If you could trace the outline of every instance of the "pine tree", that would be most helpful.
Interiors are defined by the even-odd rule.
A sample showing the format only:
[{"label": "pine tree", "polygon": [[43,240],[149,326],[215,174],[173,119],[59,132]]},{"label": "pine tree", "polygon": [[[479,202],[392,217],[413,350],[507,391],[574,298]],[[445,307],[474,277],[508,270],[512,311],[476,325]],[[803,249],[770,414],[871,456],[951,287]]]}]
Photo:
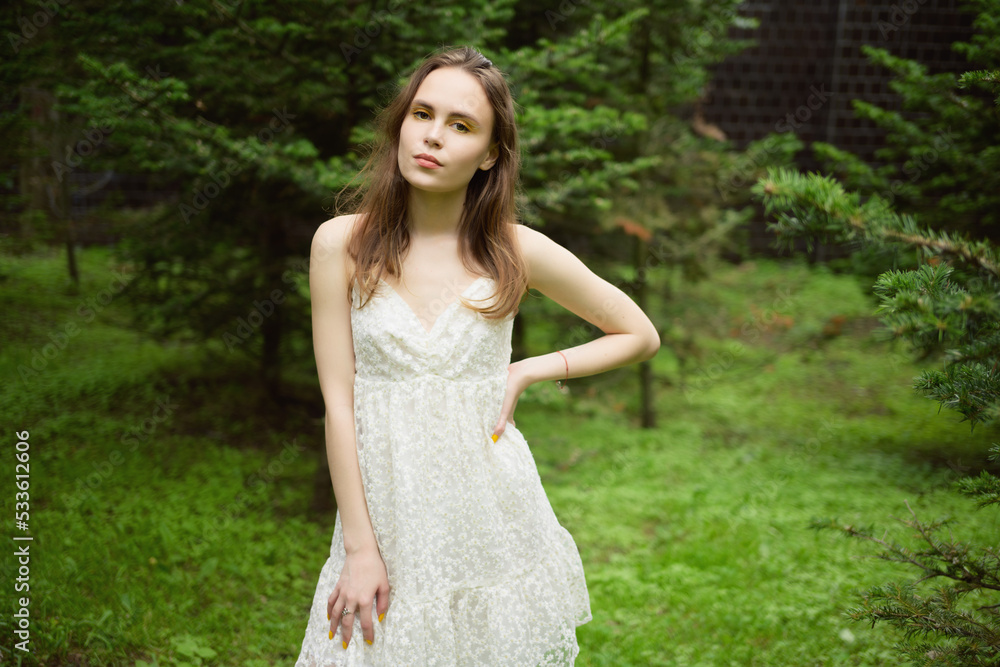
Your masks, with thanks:
[{"label": "pine tree", "polygon": [[[907,341],[922,356],[939,355],[943,369],[923,372],[913,387],[976,426],[994,422],[1000,414],[1000,248],[989,238],[970,239],[971,222],[992,223],[995,215],[997,144],[979,145],[977,153],[955,163],[943,159],[934,178],[918,181],[907,199],[888,196],[875,182],[910,164],[902,153],[883,152],[897,160],[878,173],[853,160],[849,180],[862,190],[847,191],[834,177],[773,168],[752,188],[774,220],[771,227],[789,248],[795,239],[839,241],[877,248],[902,248],[915,252],[920,261],[915,268],[882,272],[874,286],[882,321],[894,337]],[[816,528],[831,528],[878,545],[880,558],[916,569],[916,580],[877,586],[863,594],[861,605],[847,612],[855,620],[889,624],[904,631],[899,651],[917,665],[997,665],[1000,660],[1000,551],[995,544],[978,545],[955,538],[947,521],[923,521],[913,514],[902,523],[916,532],[912,547],[881,537],[881,531],[825,520],[814,523]],[[906,136],[914,147],[934,142],[934,128],[974,91],[989,93],[994,107],[980,112],[994,123],[1000,104],[1000,71],[993,69],[962,74],[951,91],[942,79],[929,94],[940,102],[937,116],[924,117],[920,123],[897,123],[889,144],[902,148]],[[959,489],[982,507],[1000,505],[1000,479],[986,471],[960,481]],[[998,2],[984,2],[976,23],[985,33],[976,52],[997,68]],[[922,216],[935,221],[933,226],[919,223],[908,208],[938,202]],[[1000,446],[994,445],[990,460],[1000,458]],[[987,226],[978,228],[983,237],[993,231]],[[950,181],[951,186],[944,195],[939,189]],[[948,229],[951,220],[960,230]]]},{"label": "pine tree", "polygon": [[[614,3],[563,2],[548,6],[505,0],[422,4],[390,0],[368,3],[303,0],[269,3],[222,0],[200,3],[74,1],[47,3],[22,0],[0,19],[15,58],[0,61],[0,73],[10,90],[29,85],[54,92],[61,113],[79,125],[46,161],[45,178],[63,183],[74,170],[148,174],[160,190],[178,193],[157,215],[127,229],[118,248],[137,273],[127,292],[141,328],[162,336],[216,342],[224,353],[246,353],[257,360],[264,384],[275,393],[283,359],[308,347],[308,302],[304,278],[310,227],[320,223],[340,190],[362,166],[373,115],[416,64],[438,46],[469,43],[492,55],[510,76],[518,103],[524,161],[525,218],[560,240],[559,229],[591,241],[590,248],[623,247],[632,239],[602,237],[598,219],[613,197],[637,190],[636,174],[649,170],[659,157],[643,150],[650,126],[676,104],[690,98],[707,75],[705,64],[736,48],[726,37],[739,0],[707,0],[693,8],[688,0]],[[0,129],[22,144],[27,105],[0,120]],[[710,37],[691,52],[688,37],[701,32]],[[32,23],[42,3],[52,11]]]},{"label": "pine tree", "polygon": [[919,215],[922,224],[933,229],[962,231],[1000,241],[1000,109],[996,105],[986,72],[1000,70],[1000,4],[995,0],[971,0],[964,3],[966,9],[976,14],[973,24],[976,31],[968,42],[954,43],[953,50],[964,55],[976,78],[967,79],[972,85],[959,85],[958,75],[950,72],[930,74],[925,64],[892,55],[888,50],[867,45],[861,48],[874,66],[887,68],[895,75],[889,86],[901,99],[901,111],[891,111],[861,100],[853,101],[857,117],[872,122],[887,132],[886,145],[875,152],[875,165],[867,164],[854,155],[822,142],[813,143],[814,151],[827,172],[836,175],[846,186],[867,196],[875,194],[893,204],[898,212]]}]

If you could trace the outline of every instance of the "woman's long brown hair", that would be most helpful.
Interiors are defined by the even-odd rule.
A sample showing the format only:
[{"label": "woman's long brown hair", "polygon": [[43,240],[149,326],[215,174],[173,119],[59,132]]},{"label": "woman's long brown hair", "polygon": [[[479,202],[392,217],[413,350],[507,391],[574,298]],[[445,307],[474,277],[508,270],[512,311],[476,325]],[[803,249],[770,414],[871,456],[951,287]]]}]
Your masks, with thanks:
[{"label": "woman's long brown hair", "polygon": [[517,243],[514,224],[518,224],[517,193],[519,186],[520,157],[513,99],[503,74],[476,49],[467,46],[442,51],[423,62],[388,106],[379,113],[376,122],[376,137],[372,152],[360,174],[364,182],[356,196],[361,199],[354,212],[360,214],[347,249],[354,263],[354,273],[349,284],[358,283],[364,306],[385,274],[399,278],[403,259],[410,242],[407,208],[409,185],[400,172],[397,159],[401,126],[419,86],[431,71],[444,67],[459,68],[475,77],[481,84],[494,112],[492,139],[498,146],[500,156],[489,170],[477,170],[469,183],[459,227],[460,253],[464,267],[474,271],[473,260],[486,270],[497,286],[496,296],[491,305],[477,307],[465,302],[466,306],[489,318],[501,318],[515,312],[527,289],[527,274]]}]

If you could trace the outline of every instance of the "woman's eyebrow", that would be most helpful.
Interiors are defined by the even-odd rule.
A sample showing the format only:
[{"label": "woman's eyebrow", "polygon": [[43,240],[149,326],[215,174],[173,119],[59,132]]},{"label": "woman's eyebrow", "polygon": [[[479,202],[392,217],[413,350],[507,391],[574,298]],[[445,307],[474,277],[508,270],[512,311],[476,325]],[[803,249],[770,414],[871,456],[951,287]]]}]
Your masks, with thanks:
[{"label": "woman's eyebrow", "polygon": [[[452,111],[450,115],[452,116],[466,119],[474,123],[478,124],[479,122],[475,117],[470,114],[458,111]],[[434,106],[425,101],[414,99],[411,106],[419,106],[424,107],[434,112]]]}]

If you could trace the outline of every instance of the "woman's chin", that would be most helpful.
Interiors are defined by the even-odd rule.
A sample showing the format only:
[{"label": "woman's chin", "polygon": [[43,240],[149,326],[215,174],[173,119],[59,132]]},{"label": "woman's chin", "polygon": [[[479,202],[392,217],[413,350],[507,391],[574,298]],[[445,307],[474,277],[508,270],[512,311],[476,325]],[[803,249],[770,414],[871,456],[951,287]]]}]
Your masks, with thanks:
[{"label": "woman's chin", "polygon": [[429,194],[441,195],[450,194],[459,194],[464,192],[469,184],[454,185],[453,183],[429,182],[429,179],[417,178],[406,178],[409,185],[415,190]]}]

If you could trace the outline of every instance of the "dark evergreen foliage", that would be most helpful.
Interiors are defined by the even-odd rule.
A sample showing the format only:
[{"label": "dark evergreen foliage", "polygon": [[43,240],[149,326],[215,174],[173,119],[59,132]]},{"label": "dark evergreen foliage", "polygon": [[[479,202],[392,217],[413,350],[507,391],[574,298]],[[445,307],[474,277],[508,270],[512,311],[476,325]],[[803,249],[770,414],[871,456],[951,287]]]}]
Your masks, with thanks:
[{"label": "dark evergreen foliage", "polygon": [[[1000,410],[1000,249],[995,242],[998,184],[997,118],[1000,107],[1000,50],[1000,2],[980,0],[979,33],[968,45],[955,45],[969,55],[972,66],[987,67],[958,77],[930,76],[919,65],[871,48],[872,60],[892,67],[899,74],[896,85],[908,108],[926,112],[915,121],[859,104],[859,114],[875,119],[890,130],[889,147],[879,155],[888,163],[871,169],[856,158],[822,145],[821,152],[846,166],[839,173],[855,190],[848,191],[833,177],[772,168],[753,188],[774,220],[772,226],[784,243],[822,238],[878,248],[900,248],[916,252],[919,266],[883,272],[873,287],[884,326],[892,337],[906,341],[919,355],[940,360],[941,369],[925,371],[914,383],[915,389],[969,421],[972,426],[994,423]],[[879,585],[863,593],[861,605],[848,612],[852,619],[894,625],[905,633],[899,652],[918,665],[1000,665],[1000,557],[995,538],[980,544],[954,536],[951,520],[923,521],[912,514],[900,522],[913,533],[909,544],[892,540],[883,532],[827,520],[814,522],[815,528],[831,528],[878,545],[878,557],[916,569],[916,580]],[[982,507],[1000,505],[1000,478],[986,470],[958,482],[960,489]],[[932,169],[929,165],[898,193],[891,189],[890,178],[916,166],[915,159],[939,138],[942,127],[952,128],[948,146],[940,146]]]}]

